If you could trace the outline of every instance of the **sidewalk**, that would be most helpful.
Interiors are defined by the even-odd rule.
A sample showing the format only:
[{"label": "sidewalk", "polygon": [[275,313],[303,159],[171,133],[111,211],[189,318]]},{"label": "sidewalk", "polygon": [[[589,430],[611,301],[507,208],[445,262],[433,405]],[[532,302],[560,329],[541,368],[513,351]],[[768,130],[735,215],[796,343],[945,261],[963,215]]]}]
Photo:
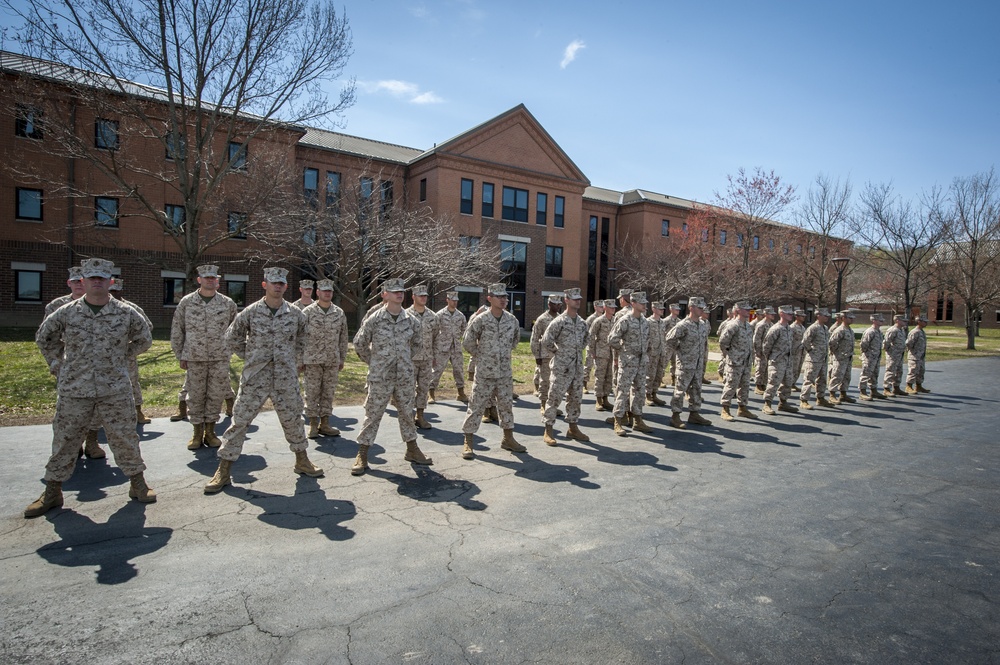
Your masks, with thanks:
[{"label": "sidewalk", "polygon": [[201,492],[216,466],[214,450],[186,451],[191,425],[159,419],[141,429],[143,452],[159,502],[145,506],[127,500],[127,480],[110,461],[82,460],[65,490],[66,506],[30,521],[20,514],[37,495],[52,436],[49,426],[0,429],[0,520],[1,662],[64,663],[524,663],[837,663],[994,662],[998,656],[997,574],[1000,569],[1000,408],[995,382],[1000,359],[931,363],[926,382],[934,394],[723,424],[718,416],[719,382],[705,386],[706,412],[714,426],[683,431],[668,428],[669,408],[647,407],[646,419],[656,433],[616,438],[586,395],[580,426],[593,438],[589,444],[565,441],[565,422],[557,423],[560,447],[545,447],[535,398],[516,402],[516,436],[530,451],[519,457],[500,450],[497,425],[482,424],[474,462],[460,459],[464,405],[448,401],[427,408],[434,429],[421,433],[420,447],[436,462],[430,468],[406,465],[395,419],[384,418],[367,476],[349,475],[362,408],[335,409],[342,438],[320,440],[310,457],[327,471],[324,479],[299,478],[273,412],[260,415],[234,472],[235,485],[212,497]]}]

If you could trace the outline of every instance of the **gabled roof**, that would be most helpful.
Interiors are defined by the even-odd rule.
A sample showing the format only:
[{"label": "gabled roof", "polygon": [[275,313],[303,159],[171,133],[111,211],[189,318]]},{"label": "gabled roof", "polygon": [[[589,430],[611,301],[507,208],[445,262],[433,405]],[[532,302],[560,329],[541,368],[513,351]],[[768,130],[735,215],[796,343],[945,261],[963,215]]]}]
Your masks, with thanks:
[{"label": "gabled roof", "polygon": [[583,193],[583,198],[610,204],[619,205],[622,203],[622,193],[614,190],[592,186],[588,186]]},{"label": "gabled roof", "polygon": [[378,159],[405,165],[409,164],[422,154],[421,150],[315,128],[307,128],[306,133],[300,140],[299,144],[346,153],[368,158]]},{"label": "gabled roof", "polygon": [[696,207],[695,201],[689,200],[640,189],[634,189],[623,193],[622,198],[622,204],[625,205],[644,202],[650,202],[688,209],[692,209]]}]

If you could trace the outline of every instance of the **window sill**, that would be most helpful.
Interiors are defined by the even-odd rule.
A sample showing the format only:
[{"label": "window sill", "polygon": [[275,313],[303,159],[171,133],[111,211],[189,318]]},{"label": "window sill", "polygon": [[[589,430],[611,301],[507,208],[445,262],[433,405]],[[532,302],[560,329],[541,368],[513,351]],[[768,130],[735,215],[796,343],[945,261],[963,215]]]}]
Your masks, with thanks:
[{"label": "window sill", "polygon": [[14,303],[16,305],[38,305],[40,306],[46,304],[42,301],[30,300],[15,300]]},{"label": "window sill", "polygon": [[44,223],[44,219],[27,218],[19,217],[15,217],[15,221],[18,222],[31,223],[40,224]]}]

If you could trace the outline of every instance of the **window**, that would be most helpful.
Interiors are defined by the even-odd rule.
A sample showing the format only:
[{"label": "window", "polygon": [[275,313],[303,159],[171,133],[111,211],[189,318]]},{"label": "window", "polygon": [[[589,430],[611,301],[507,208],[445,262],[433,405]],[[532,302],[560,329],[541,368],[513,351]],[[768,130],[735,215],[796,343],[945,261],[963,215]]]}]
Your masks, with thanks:
[{"label": "window", "polygon": [[502,196],[502,219],[511,221],[524,222],[528,222],[528,191],[504,186]]},{"label": "window", "polygon": [[536,225],[546,225],[547,221],[547,194],[540,192],[536,194]]},{"label": "window", "polygon": [[246,144],[235,142],[229,142],[228,153],[230,168],[234,170],[245,170],[247,167],[247,149]]},{"label": "window", "polygon": [[554,226],[556,228],[564,228],[565,201],[565,197],[559,196],[555,196]]},{"label": "window", "polygon": [[381,181],[380,186],[381,207],[380,209],[383,216],[387,214],[391,209],[393,205],[393,181]]},{"label": "window", "polygon": [[183,206],[177,205],[172,205],[168,204],[165,207],[166,222],[171,232],[178,233],[183,232],[185,220],[185,210]]},{"label": "window", "polygon": [[366,220],[370,212],[374,186],[374,182],[372,178],[368,177],[360,177],[360,203],[359,216],[361,223]]},{"label": "window", "polygon": [[493,218],[494,214],[494,184],[484,182],[482,186],[482,217],[489,218]]},{"label": "window", "polygon": [[773,238],[768,240],[768,244],[769,250],[772,251],[775,249],[775,242]]},{"label": "window", "polygon": [[802,252],[803,248],[801,244],[797,244],[796,247],[796,253],[798,254],[802,254]]},{"label": "window", "polygon": [[241,308],[246,306],[246,290],[247,282],[239,281],[230,281],[226,280],[226,294]]},{"label": "window", "polygon": [[318,202],[318,180],[319,174],[318,169],[312,168],[305,168],[303,172],[303,186],[304,198],[309,205],[315,207]]},{"label": "window", "polygon": [[669,237],[670,222],[666,219],[661,220],[661,237]]},{"label": "window", "polygon": [[814,246],[810,246],[809,249],[809,255],[811,259],[815,259],[816,254]]},{"label": "window", "polygon": [[24,188],[16,188],[16,217],[20,219],[41,221],[43,218],[43,190]]},{"label": "window", "polygon": [[119,226],[119,199],[111,197],[95,197],[95,222],[97,226],[115,228]]},{"label": "window", "polygon": [[789,253],[789,244],[787,243],[783,243],[783,254],[788,255]]},{"label": "window", "polygon": [[163,282],[164,286],[164,291],[163,306],[177,306],[184,294],[184,278],[164,278]]},{"label": "window", "polygon": [[755,251],[760,249],[760,245],[759,236],[753,236],[752,239],[752,247]]},{"label": "window", "polygon": [[95,147],[107,150],[117,150],[119,147],[119,123],[116,121],[98,118],[95,123]]},{"label": "window", "polygon": [[563,259],[563,248],[554,246],[546,246],[545,261],[545,276],[561,278],[563,273],[562,267]]},{"label": "window", "polygon": [[334,208],[334,212],[338,212],[341,192],[341,174],[338,172],[326,171],[326,206]]},{"label": "window", "polygon": [[466,249],[471,253],[477,252],[480,244],[480,237],[470,236],[459,236],[459,246]]},{"label": "window", "polygon": [[25,302],[42,302],[42,297],[41,287],[42,281],[42,272],[31,270],[15,270],[15,300]]},{"label": "window", "polygon": [[707,229],[702,229],[701,235],[702,241],[703,242],[708,242],[709,240],[709,230]]},{"label": "window", "polygon": [[741,248],[743,245],[744,237],[742,233],[737,233],[736,240],[736,246]]},{"label": "window", "polygon": [[419,199],[422,203],[427,200],[427,178],[422,178],[419,183]]},{"label": "window", "polygon": [[473,212],[473,188],[474,184],[472,180],[463,178],[461,181],[461,195],[460,210],[461,214],[471,215]]},{"label": "window", "polygon": [[231,238],[238,239],[247,239],[247,213],[231,211],[227,215],[227,231]]},{"label": "window", "polygon": [[524,292],[526,288],[526,265],[527,243],[505,240],[501,240],[501,269],[504,273],[506,282],[512,291]]},{"label": "window", "polygon": [[719,243],[720,245],[724,245],[726,244],[727,236],[727,231],[725,230],[720,230],[719,235]]},{"label": "window", "polygon": [[169,131],[165,138],[166,155],[166,159],[171,160],[177,159],[178,157],[183,158],[185,153],[184,146],[185,148],[184,137],[182,136]]},{"label": "window", "polygon": [[686,222],[682,222],[682,234],[686,235],[688,231],[688,225]]},{"label": "window", "polygon": [[37,109],[28,106],[18,105],[15,126],[15,132],[16,136],[39,140],[43,138],[41,123],[42,112]]}]

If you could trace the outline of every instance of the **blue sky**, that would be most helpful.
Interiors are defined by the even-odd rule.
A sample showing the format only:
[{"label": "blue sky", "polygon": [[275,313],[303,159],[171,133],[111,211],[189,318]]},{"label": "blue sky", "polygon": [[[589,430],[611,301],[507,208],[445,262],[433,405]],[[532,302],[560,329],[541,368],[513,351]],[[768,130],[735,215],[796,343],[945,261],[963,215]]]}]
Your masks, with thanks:
[{"label": "blue sky", "polygon": [[922,191],[992,167],[1000,153],[1000,3],[896,1],[704,2],[411,0],[359,0],[345,6],[354,37],[354,54],[347,69],[358,81],[358,103],[344,114],[342,132],[427,149],[523,102],[595,185],[617,189],[641,188],[708,202],[739,167],[773,169],[803,195],[818,173],[852,181],[856,193],[865,182],[892,181],[900,194],[915,201]]}]

